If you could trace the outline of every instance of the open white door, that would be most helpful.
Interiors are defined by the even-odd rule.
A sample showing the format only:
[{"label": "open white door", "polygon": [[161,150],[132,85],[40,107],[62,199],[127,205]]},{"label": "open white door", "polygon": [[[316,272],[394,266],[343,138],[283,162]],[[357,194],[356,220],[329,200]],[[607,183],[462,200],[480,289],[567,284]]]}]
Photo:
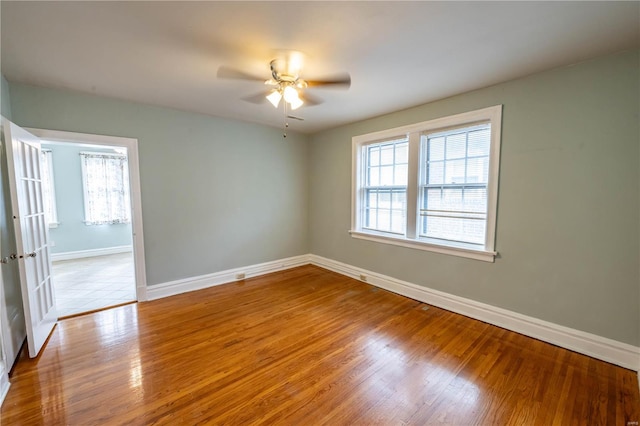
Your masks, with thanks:
[{"label": "open white door", "polygon": [[38,138],[7,120],[3,118],[8,167],[17,252],[19,256],[19,273],[23,299],[29,356],[33,358],[37,356],[46,341],[57,321],[54,290],[51,278],[51,263],[48,242],[48,234],[45,221],[43,202],[40,160],[40,142]]}]

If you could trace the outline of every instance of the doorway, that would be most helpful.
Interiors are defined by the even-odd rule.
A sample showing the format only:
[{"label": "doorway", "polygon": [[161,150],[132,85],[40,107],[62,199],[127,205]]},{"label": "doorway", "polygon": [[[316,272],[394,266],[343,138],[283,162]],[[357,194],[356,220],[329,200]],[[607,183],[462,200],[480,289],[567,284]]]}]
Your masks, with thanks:
[{"label": "doorway", "polygon": [[122,147],[81,143],[59,142],[41,139],[41,161],[44,211],[48,227],[53,279],[58,317],[62,318],[136,301],[132,237],[131,214],[127,149]]},{"label": "doorway", "polygon": [[[2,137],[6,145],[8,180],[11,197],[10,202],[16,248],[16,254],[19,276],[19,284],[29,357],[34,358],[38,355],[54,328],[58,318],[55,302],[55,290],[52,280],[48,227],[45,218],[45,210],[43,200],[43,184],[41,148],[42,139],[52,142],[70,143],[78,146],[95,145],[126,151],[128,160],[125,168],[128,174],[129,204],[125,206],[130,212],[130,234],[134,273],[136,300],[146,301],[146,281],[142,224],[141,197],[138,158],[137,139],[36,129],[24,129],[2,117]],[[93,207],[89,206],[85,211],[86,224],[102,224],[102,217],[86,214]],[[23,338],[11,328],[11,339]]]},{"label": "doorway", "polygon": [[[131,302],[146,300],[146,284],[142,232],[142,223],[137,144],[136,139],[36,129],[26,129],[41,139],[41,145],[48,158],[50,168],[43,164],[43,175],[48,172],[53,182],[52,191],[53,206],[44,205],[54,212],[49,231],[49,243],[51,247],[52,274],[56,297],[56,307],[60,318],[98,310]],[[106,214],[98,208],[101,202],[88,202],[94,197],[89,180],[91,176],[107,180],[109,184],[98,183],[96,190],[101,191],[117,182],[126,190],[121,202],[113,195],[120,192],[120,188],[111,188],[108,196],[104,195],[102,201],[111,203]]]}]

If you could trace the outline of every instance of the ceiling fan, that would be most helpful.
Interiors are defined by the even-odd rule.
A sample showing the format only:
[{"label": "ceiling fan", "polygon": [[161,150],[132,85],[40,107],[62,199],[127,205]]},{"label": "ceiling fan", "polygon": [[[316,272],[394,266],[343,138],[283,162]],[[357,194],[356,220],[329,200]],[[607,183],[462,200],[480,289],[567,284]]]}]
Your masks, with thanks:
[{"label": "ceiling fan", "polygon": [[[286,116],[288,110],[295,110],[305,104],[310,106],[322,103],[321,99],[306,93],[306,89],[321,87],[327,87],[350,88],[351,78],[348,73],[339,73],[327,78],[315,80],[306,80],[301,77],[303,61],[303,55],[296,51],[287,51],[282,53],[270,62],[271,78],[266,79],[262,77],[253,75],[230,67],[222,66],[218,69],[217,77],[225,79],[238,79],[254,81],[261,81],[271,88],[258,94],[243,98],[244,100],[254,103],[263,103],[266,99],[277,109],[282,99]],[[294,116],[288,116],[289,118],[302,119]]]}]

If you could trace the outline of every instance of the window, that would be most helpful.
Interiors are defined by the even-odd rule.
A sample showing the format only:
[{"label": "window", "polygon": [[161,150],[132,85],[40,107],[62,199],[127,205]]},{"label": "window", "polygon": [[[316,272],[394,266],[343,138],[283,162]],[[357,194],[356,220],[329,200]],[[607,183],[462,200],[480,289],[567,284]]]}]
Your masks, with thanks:
[{"label": "window", "polygon": [[94,152],[80,152],[82,169],[85,211],[85,224],[92,225],[130,223],[130,207],[128,165],[126,155]]},{"label": "window", "polygon": [[494,252],[502,106],[497,106],[353,138],[353,164],[352,237],[483,260],[492,262],[497,254]]},{"label": "window", "polygon": [[366,166],[364,192],[365,203],[364,210],[364,220],[363,227],[367,229],[390,232],[404,235],[406,227],[406,204],[407,182],[408,152],[408,139],[402,139],[396,140],[368,145],[366,149]]},{"label": "window", "polygon": [[41,149],[41,165],[42,187],[42,193],[45,218],[46,222],[50,228],[54,228],[58,226],[55,192],[53,169],[53,164],[52,151],[49,149]]},{"label": "window", "polygon": [[490,138],[491,124],[487,123],[477,126],[459,128],[444,132],[421,135],[421,141],[420,222],[420,237],[448,240],[479,245],[484,244],[485,239],[487,212],[487,192]]}]

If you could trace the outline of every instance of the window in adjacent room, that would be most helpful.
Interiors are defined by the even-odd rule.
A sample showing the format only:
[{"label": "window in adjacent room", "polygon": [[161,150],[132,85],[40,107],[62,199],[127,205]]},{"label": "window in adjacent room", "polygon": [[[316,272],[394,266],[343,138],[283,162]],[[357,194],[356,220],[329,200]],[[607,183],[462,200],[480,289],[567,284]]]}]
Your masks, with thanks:
[{"label": "window in adjacent room", "polygon": [[54,179],[53,168],[53,155],[51,149],[41,149],[41,165],[42,187],[42,193],[45,218],[46,222],[50,228],[55,228],[58,224],[56,203]]},{"label": "window in adjacent room", "polygon": [[494,259],[495,228],[497,201],[501,119],[501,105],[353,138],[354,160],[352,215],[352,236],[360,238],[489,261]]},{"label": "window in adjacent room", "polygon": [[85,211],[85,224],[92,225],[130,223],[131,219],[130,208],[128,164],[126,155],[116,153],[80,152],[82,169]]}]

